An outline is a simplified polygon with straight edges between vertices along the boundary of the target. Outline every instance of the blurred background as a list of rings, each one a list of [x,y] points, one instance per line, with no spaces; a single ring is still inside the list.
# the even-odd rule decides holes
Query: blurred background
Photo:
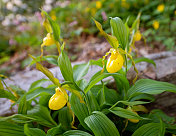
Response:
[[[140,32],[144,37],[136,43],[137,55],[140,56],[151,53],[166,51],[176,51],[176,0],[0,0],[0,74],[12,75],[22,70],[26,69],[26,67],[31,61],[27,54],[32,54],[35,56],[40,56],[40,47],[42,40],[46,35],[46,31],[42,25],[42,18],[40,12],[40,8],[41,8],[48,12],[52,19],[56,21],[61,26],[61,35],[66,43],[65,47],[72,61],[79,61],[92,59],[96,59],[103,56],[103,55],[110,47],[104,38],[100,34],[91,17],[92,17],[101,23],[105,32],[110,33],[110,29],[109,18],[119,16],[124,22],[129,18],[129,27],[135,19],[139,12],[141,12]],[[44,55],[57,55],[57,51],[55,45],[45,48]],[[46,64],[47,67],[52,67],[52,65]],[[29,70],[28,66],[27,70]]]

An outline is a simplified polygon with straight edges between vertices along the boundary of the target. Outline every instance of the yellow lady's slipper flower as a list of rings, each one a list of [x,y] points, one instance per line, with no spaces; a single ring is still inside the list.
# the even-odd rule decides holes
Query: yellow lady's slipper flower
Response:
[[[101,1],[96,1],[96,8],[99,9],[103,6],[102,5]]]
[[[157,30],[159,27],[159,22],[158,21],[154,21],[153,24],[154,29]]]
[[[60,88],[59,87],[55,89],[56,93],[50,98],[49,103],[49,108],[53,110],[58,110],[64,107],[68,100],[68,96],[65,90],[66,89]]]
[[[176,14],[176,9],[174,12],[175,16]]]
[[[131,122],[134,123],[138,123],[140,121],[137,119],[127,119]],[[126,109],[133,112],[137,115],[138,115],[137,112],[133,111],[131,107],[129,107]]]
[[[121,54],[116,50],[114,50],[111,54],[111,55],[108,60],[106,67],[106,68],[109,73],[113,73],[117,72],[122,68],[124,61],[124,60]]]
[[[165,8],[164,4],[160,4],[159,6],[158,4],[157,11],[162,12],[164,11],[164,6]]]
[[[43,42],[41,46],[49,46],[55,44],[55,41],[51,34],[52,33],[48,33],[47,35],[43,40]]]
[[[135,40],[136,41],[140,41],[142,36],[141,35],[140,31],[137,31],[134,36]]]

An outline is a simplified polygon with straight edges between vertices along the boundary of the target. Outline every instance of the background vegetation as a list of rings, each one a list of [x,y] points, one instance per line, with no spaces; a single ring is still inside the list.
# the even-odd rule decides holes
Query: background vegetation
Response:
[[[81,40],[87,40],[88,36],[97,37],[99,33],[95,26],[91,17],[93,17],[102,24],[103,28],[105,32],[110,33],[109,22],[111,17],[119,16],[125,22],[128,17],[129,21],[129,27],[139,12],[141,12],[141,21],[140,30],[146,39],[147,45],[151,46],[153,49],[158,48],[162,50],[175,50],[176,36],[176,0],[141,0],[97,0],[99,1],[91,0],[87,0],[83,1],[79,0],[62,0],[58,1],[54,0],[37,0],[39,1],[31,0],[1,0],[0,3],[1,7],[0,18],[0,64],[7,64],[4,66],[8,66],[8,68],[0,66],[0,71],[7,74],[7,70],[10,70],[17,68],[18,70],[23,68],[32,60],[28,58],[27,54],[32,53],[39,56],[40,51],[37,47],[41,45],[42,41],[40,40],[46,35],[46,31],[41,27],[42,19],[40,13],[39,7],[44,9],[51,15],[52,19],[57,21],[61,28],[62,37],[66,42],[66,50],[69,51],[76,47],[83,48],[80,43]],[[46,54],[50,54],[50,52],[56,54],[54,47],[50,47],[46,50]],[[75,60],[79,57],[72,56],[71,60]],[[15,64],[12,62],[20,62],[20,64]],[[155,21],[155,27],[153,26]],[[141,43],[142,45],[145,43]]]

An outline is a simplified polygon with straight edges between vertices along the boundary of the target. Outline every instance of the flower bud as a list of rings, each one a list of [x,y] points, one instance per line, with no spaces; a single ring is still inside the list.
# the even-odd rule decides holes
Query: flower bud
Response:
[[[68,96],[65,90],[66,89],[61,88],[57,88],[55,89],[56,93],[50,98],[49,103],[49,108],[52,110],[58,110],[64,107],[68,100]]]
[[[43,42],[41,46],[49,46],[55,44],[55,40],[54,39],[50,33],[46,34],[48,35],[43,39]]]
[[[116,51],[113,51],[111,54],[111,55],[108,60],[106,67],[106,68],[109,73],[113,73],[117,72],[122,68],[124,61],[124,60],[121,54]]]
[[[140,41],[142,36],[141,35],[140,31],[137,31],[135,34],[134,39],[135,37],[135,41]]]

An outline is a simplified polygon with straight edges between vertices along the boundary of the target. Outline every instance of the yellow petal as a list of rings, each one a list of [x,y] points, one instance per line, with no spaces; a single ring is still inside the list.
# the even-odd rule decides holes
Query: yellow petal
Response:
[[[50,98],[49,103],[49,108],[53,110],[58,110],[64,107],[68,100],[68,96],[65,90],[61,88],[56,88],[56,93]]]
[[[117,53],[111,53],[111,55],[108,60],[106,67],[106,68],[109,73],[113,73],[117,72],[122,68],[124,61],[124,60],[121,54],[116,52]]]

